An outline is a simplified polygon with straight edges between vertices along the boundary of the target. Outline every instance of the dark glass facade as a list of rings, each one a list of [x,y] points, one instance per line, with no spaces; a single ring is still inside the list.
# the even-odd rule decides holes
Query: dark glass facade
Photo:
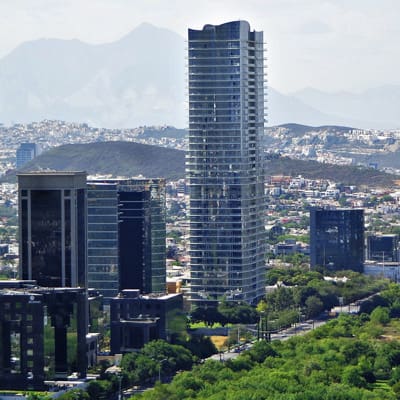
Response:
[[[140,289],[141,293],[164,293],[166,289],[166,237],[165,214],[165,180],[130,180],[129,185],[121,184],[119,188],[120,217],[119,232],[120,272],[120,290],[129,289]]]
[[[264,131],[264,65],[263,32],[250,31],[248,22],[238,21],[217,26],[207,25],[201,30],[189,30],[189,148],[186,165],[190,196],[190,251],[192,300],[216,300],[226,296],[231,299],[241,299],[251,303],[255,302],[265,294],[265,238],[264,215],[265,211],[264,178],[261,141]]]
[[[88,181],[88,283],[89,287],[94,288],[99,290],[105,298],[110,298],[116,296],[118,292],[118,265],[119,261],[118,252],[118,197],[117,184],[112,182]]]
[[[392,234],[386,235],[369,235],[367,238],[367,259],[379,262],[399,262],[399,239],[398,235]]]
[[[47,190],[33,190],[30,197],[31,213],[31,248],[31,262],[33,274],[31,278],[39,281],[41,286],[54,287],[69,286],[70,280],[70,273],[65,273],[68,269],[68,261],[70,266],[70,257],[66,258],[64,286],[62,276],[62,240],[61,201],[61,191]],[[65,236],[65,248],[66,252],[70,252],[70,235]],[[64,236],[70,224],[70,219],[65,224]],[[24,219],[29,217],[26,215],[22,215]],[[66,215],[67,219],[71,215]],[[23,278],[27,279],[29,277],[25,276]]]
[[[143,293],[159,292],[164,293],[166,289],[166,239],[165,216],[165,181],[161,179],[121,179],[92,181],[88,183],[88,250],[89,254],[88,263],[89,286],[97,289],[106,297],[115,297],[119,290],[128,289],[138,289]]]
[[[331,270],[341,270],[348,269],[360,272],[363,272],[364,254],[364,212],[360,209],[312,209],[310,213],[310,262],[311,268],[321,266]]]
[[[21,256],[20,265],[20,276],[24,279],[35,279],[41,287],[86,287],[86,173],[47,173],[28,173],[18,175],[19,191],[20,245]]]

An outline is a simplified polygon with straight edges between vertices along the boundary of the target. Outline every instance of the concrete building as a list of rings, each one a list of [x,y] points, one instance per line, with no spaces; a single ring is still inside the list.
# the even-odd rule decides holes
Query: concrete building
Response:
[[[277,255],[290,255],[299,252],[299,247],[294,239],[286,239],[284,242],[278,243],[274,246],[274,254]]]
[[[320,266],[332,270],[340,270],[347,269],[362,272],[364,260],[364,213],[362,209],[312,209],[310,212],[310,263],[311,269]]]
[[[74,371],[80,379],[85,377],[87,368],[87,321],[86,317],[87,297],[86,289],[80,288],[38,288],[35,282],[6,281],[0,283],[0,388],[15,390],[42,390],[46,388],[45,381],[59,379],[65,379]]]
[[[181,333],[185,326],[186,317],[183,313],[183,298],[182,294],[157,294],[141,295],[139,290],[123,290],[118,296],[112,299],[110,304],[111,312],[111,354],[131,352],[140,349],[147,343],[152,340],[160,339],[169,340],[173,339],[175,334]]]
[[[86,230],[87,226],[86,213],[86,172],[31,172],[18,174],[20,245],[20,278],[25,279],[35,279],[40,286],[47,287],[87,287],[87,277]]]
[[[264,190],[264,173],[261,141],[264,133],[264,55],[263,32],[250,31],[250,24],[245,21],[235,21],[216,26],[206,24],[202,30],[188,29],[189,91],[189,147],[186,166],[190,197],[190,237],[191,291],[192,301],[215,301],[225,296],[255,304],[265,293],[265,237],[264,218],[265,201]]]

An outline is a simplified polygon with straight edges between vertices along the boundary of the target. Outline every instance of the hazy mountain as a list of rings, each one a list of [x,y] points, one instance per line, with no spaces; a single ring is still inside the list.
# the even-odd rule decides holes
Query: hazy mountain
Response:
[[[400,86],[392,85],[388,85],[370,89],[358,94],[346,92],[327,93],[311,88],[307,88],[292,94],[293,97],[312,108],[329,114],[335,118],[335,123],[343,123],[339,121],[349,121],[344,124],[366,128],[400,128],[400,115],[398,111],[400,102]]]
[[[316,125],[335,124],[339,122],[334,117],[324,113],[306,104],[301,100],[294,97],[285,95],[277,91],[270,87],[267,90],[268,95],[267,110],[268,118],[267,116],[268,126],[273,126],[293,122],[305,125]]]
[[[46,119],[56,119],[74,122],[86,122],[94,126],[123,128],[147,125],[170,125],[182,128],[187,126],[187,109],[185,105],[186,51],[185,39],[174,32],[147,24],[142,24],[120,40],[108,44],[93,45],[74,40],[44,39],[24,43],[0,60],[0,122],[8,125],[14,122],[28,122]],[[268,126],[292,122],[310,125],[346,125],[360,127],[400,127],[400,115],[397,111],[400,98],[400,86],[385,86],[359,94],[343,93],[328,94],[312,89],[305,89],[290,95],[284,95],[268,87]]]
[[[185,48],[184,39],[175,33],[165,29],[160,29],[148,24],[143,24],[116,42],[99,45],[86,44],[76,40],[43,39],[25,43],[0,60],[0,122],[8,124],[12,122],[27,122],[44,119],[59,119],[68,121],[87,122],[95,126],[112,127],[134,127],[144,125],[172,125],[184,127],[186,120],[184,103],[185,99]]]

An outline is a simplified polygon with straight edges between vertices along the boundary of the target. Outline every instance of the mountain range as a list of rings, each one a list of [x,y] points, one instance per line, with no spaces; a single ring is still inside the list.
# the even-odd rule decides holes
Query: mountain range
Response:
[[[14,122],[27,122],[45,119],[59,119],[67,121],[86,122],[93,126],[125,128],[147,125],[166,125],[185,126],[184,104],[185,100],[184,80],[185,76],[185,48],[184,39],[172,31],[157,28],[148,24],[143,24],[116,42],[98,45],[91,45],[75,40],[41,39],[22,44],[0,61],[0,122],[7,124]]]
[[[121,39],[111,43],[94,45],[75,40],[41,39],[23,43],[0,60],[0,123],[7,125],[19,122],[25,123],[45,119],[58,119],[73,122],[84,122],[100,127],[129,128],[146,125],[171,125],[183,128],[187,126],[187,115],[185,79],[186,75],[185,64],[186,51],[185,39],[172,31],[145,23],[137,27]],[[292,122],[310,125],[322,125],[331,124],[353,126],[361,128],[400,128],[400,115],[397,111],[400,98],[400,86],[387,85],[360,93],[326,93],[310,88],[289,94],[282,94],[272,88],[268,88],[268,126]]]

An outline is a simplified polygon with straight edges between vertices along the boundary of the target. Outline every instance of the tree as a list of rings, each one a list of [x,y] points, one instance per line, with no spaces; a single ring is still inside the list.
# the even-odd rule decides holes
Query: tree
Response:
[[[342,377],[342,382],[350,386],[361,387],[366,387],[367,383],[365,379],[362,375],[362,373],[361,369],[357,366],[348,366],[343,370]]]
[[[261,363],[268,357],[274,357],[278,355],[278,354],[275,349],[271,346],[271,344],[265,341],[257,341],[247,353],[248,355],[254,362]]]
[[[90,381],[86,389],[89,396],[90,400],[106,400],[110,398],[111,396],[115,391],[112,382],[107,380],[96,380],[94,381]]]
[[[180,370],[186,370],[191,368],[193,363],[192,355],[189,350],[180,345],[176,345],[170,344],[165,341],[161,340],[156,340],[150,342],[144,346],[140,353],[140,354],[153,360],[159,361],[164,359],[166,360],[164,364],[163,368],[167,373],[171,373]]]
[[[345,342],[345,344],[341,347],[340,352],[344,355],[346,363],[355,365],[361,356],[368,357],[372,359],[376,356],[375,352],[372,346],[367,342],[359,340],[352,340],[354,341]]]
[[[205,320],[205,308],[203,307],[196,307],[191,313],[191,320],[193,323],[206,321]]]
[[[347,199],[345,195],[341,195],[338,200],[339,205],[342,207],[344,207],[348,205],[348,203]]]
[[[289,308],[295,305],[293,297],[293,293],[292,289],[281,286],[272,292],[267,295],[266,301],[271,307],[273,311],[278,311]]]
[[[156,378],[161,368],[164,374],[171,375],[179,370],[186,370],[191,368],[193,363],[193,357],[189,350],[182,346],[170,344],[162,340],[152,341],[145,345],[139,353],[129,353],[124,355],[121,362],[121,368],[124,375],[131,384],[142,384],[150,382]]]
[[[29,400],[49,400],[52,398],[46,394],[39,393],[35,392],[30,392],[30,393],[26,395],[26,399]]]
[[[400,285],[392,283],[387,287],[387,289],[381,292],[381,296],[387,303],[390,306],[396,302],[400,299]]]
[[[74,389],[67,391],[59,396],[58,395],[57,399],[64,400],[90,400],[89,394],[85,391],[81,389]]]
[[[193,310],[191,314],[191,318],[192,322],[204,322],[208,326],[212,327],[216,323],[220,323],[223,325],[225,325],[227,321],[220,313],[216,307],[211,306],[209,307],[198,307],[194,310]]]
[[[149,357],[142,354],[139,354],[136,360],[135,365],[135,369],[131,372],[131,376],[134,384],[139,384],[141,385],[150,382],[157,377],[158,372],[160,367],[159,364],[163,359],[161,358],[158,360]]]
[[[216,307],[207,307],[204,312],[204,321],[206,324],[207,325],[211,327],[216,323],[220,322],[221,320],[221,316]]]
[[[179,343],[186,348],[194,355],[200,359],[205,359],[218,352],[214,344],[209,337],[198,335],[192,335],[189,339],[184,342]]]
[[[301,306],[299,307],[304,307],[307,299],[308,298],[312,296],[317,296],[318,292],[315,288],[307,286],[298,286],[294,288],[293,289],[293,297],[296,305]]]
[[[324,310],[324,306],[322,302],[319,297],[315,296],[309,296],[305,302],[306,308],[306,314],[309,319],[318,315]]]
[[[390,321],[389,310],[389,309],[385,307],[377,306],[372,312],[370,316],[370,320],[374,323],[386,324]]]

